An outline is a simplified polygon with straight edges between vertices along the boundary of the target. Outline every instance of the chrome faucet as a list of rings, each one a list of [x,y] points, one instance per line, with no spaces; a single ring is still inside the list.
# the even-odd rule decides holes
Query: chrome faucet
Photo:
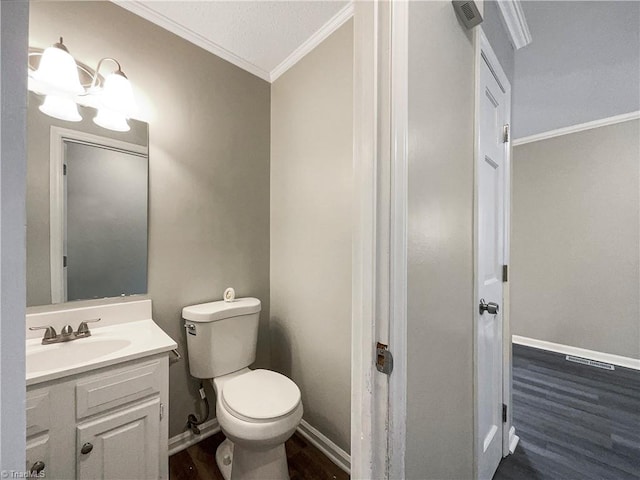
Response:
[[[67,325],[62,329],[61,334],[57,334],[57,333],[53,326],[46,326],[30,327],[29,330],[45,330],[45,332],[41,343],[45,345],[70,341],[91,336],[91,333],[88,326],[88,323],[94,323],[99,322],[101,318],[89,320],[81,322],[76,331],[74,332],[71,326]]]

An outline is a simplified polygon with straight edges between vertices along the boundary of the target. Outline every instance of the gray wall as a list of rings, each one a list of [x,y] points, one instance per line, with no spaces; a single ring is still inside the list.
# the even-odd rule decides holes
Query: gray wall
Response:
[[[34,2],[31,9],[30,44],[44,48],[62,35],[70,51],[78,60],[93,66],[102,55],[118,58],[133,85],[144,117],[149,123],[150,148],[149,247],[149,296],[153,301],[153,316],[157,323],[179,343],[179,350],[187,354],[181,310],[183,306],[221,298],[224,287],[233,286],[239,296],[255,296],[263,301],[258,351],[257,365],[269,366],[269,180],[270,88],[268,83],[109,2]],[[184,429],[187,414],[195,409],[198,383],[189,377],[186,360],[170,366],[170,436],[176,435]]]
[[[25,439],[26,435],[25,408],[25,330],[24,326],[25,304],[25,205],[26,155],[26,78],[24,65],[27,57],[28,12],[29,6],[26,1],[0,2],[0,102],[1,106],[0,121],[0,331],[0,472],[22,472],[25,467]]]
[[[640,224],[640,121],[636,120],[539,141],[514,147],[513,168],[511,311],[512,334],[578,347],[640,359]]]
[[[510,37],[505,25],[496,1],[484,1],[483,22],[481,26],[510,83],[513,88],[515,69],[515,51],[511,43]]]
[[[291,377],[301,388],[306,420],[346,451],[350,451],[350,385],[352,202],[353,27],[350,20],[298,63],[273,83],[271,119],[271,298],[272,362],[275,369]]]
[[[409,164],[408,179],[408,336],[406,477],[412,479],[468,479],[473,477],[473,275],[474,63],[474,43],[471,36],[458,21],[450,2],[409,2]]]
[[[525,1],[523,6],[533,39],[532,43],[516,52],[513,98],[513,133],[516,138],[625,113],[640,110],[640,1]]]

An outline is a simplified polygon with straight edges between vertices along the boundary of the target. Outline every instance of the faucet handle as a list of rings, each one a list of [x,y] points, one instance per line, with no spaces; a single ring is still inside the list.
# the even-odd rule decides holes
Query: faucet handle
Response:
[[[69,325],[65,325],[61,331],[61,335],[65,337],[69,336],[69,335],[73,334],[73,328]]]
[[[90,329],[89,331],[88,323],[96,323],[102,320],[100,319],[102,318],[96,318],[98,319],[94,319],[82,321],[78,327],[77,331],[75,332],[76,336],[90,336],[91,334]]]
[[[57,333],[53,326],[47,325],[48,326],[43,326],[29,327],[29,330],[35,331],[36,330],[46,330],[43,338],[43,342],[53,340],[57,338]]]

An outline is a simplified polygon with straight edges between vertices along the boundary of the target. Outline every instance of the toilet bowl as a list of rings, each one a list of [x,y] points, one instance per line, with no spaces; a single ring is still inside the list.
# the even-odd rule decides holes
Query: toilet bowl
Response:
[[[227,439],[216,451],[216,462],[226,480],[242,480],[289,479],[284,443],[294,432],[300,422],[303,412],[299,389],[291,379],[272,371],[243,369],[243,371],[212,379],[212,383],[216,392],[216,416],[221,428]]]
[[[289,480],[284,442],[292,435],[300,422],[303,412],[300,390],[295,383],[285,376],[273,371],[260,369],[252,370],[248,368],[255,360],[259,314],[261,307],[260,300],[253,298],[242,298],[231,301],[222,301],[186,307],[182,311],[186,330],[190,372],[195,378],[208,379],[212,384],[216,394],[216,416],[222,431],[227,438],[217,449],[216,462],[225,480]]]

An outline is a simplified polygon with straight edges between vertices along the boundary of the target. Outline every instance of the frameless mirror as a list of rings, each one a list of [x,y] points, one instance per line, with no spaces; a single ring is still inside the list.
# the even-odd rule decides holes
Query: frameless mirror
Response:
[[[131,131],[115,132],[98,127],[92,121],[96,110],[80,107],[82,122],[65,122],[44,115],[37,109],[42,99],[30,93],[28,114],[27,237],[27,307],[78,300],[141,294],[147,293],[148,142],[148,124],[130,119]]]

